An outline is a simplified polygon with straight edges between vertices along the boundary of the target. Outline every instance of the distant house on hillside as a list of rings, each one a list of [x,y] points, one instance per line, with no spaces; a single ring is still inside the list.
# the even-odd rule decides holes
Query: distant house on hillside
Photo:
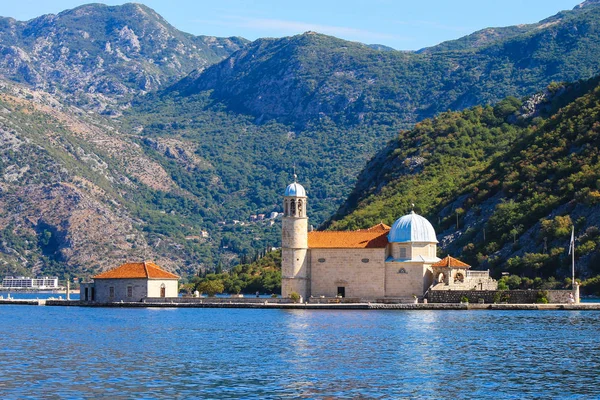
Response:
[[[93,277],[93,282],[80,284],[80,301],[105,303],[114,302],[137,302],[147,297],[178,297],[178,276],[162,269],[152,262],[139,262],[137,263],[125,263],[118,267],[100,274]]]

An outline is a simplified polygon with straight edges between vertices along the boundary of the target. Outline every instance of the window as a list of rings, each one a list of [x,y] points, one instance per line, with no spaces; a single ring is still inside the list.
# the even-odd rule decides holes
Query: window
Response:
[[[400,250],[400,256],[398,257],[402,258],[406,258],[406,248],[402,247],[398,250]]]
[[[369,259],[367,258],[363,258],[361,261],[364,263],[368,263],[369,261]]]
[[[127,297],[131,298],[132,296],[133,298],[133,287],[131,286],[127,286]]]
[[[115,296],[115,288],[112,286],[110,286],[109,289],[109,298],[114,298]]]
[[[400,268],[398,272],[400,274],[407,274],[407,270],[406,272],[405,268]]]
[[[318,261],[319,263],[323,263],[327,260],[324,258],[319,258]]]

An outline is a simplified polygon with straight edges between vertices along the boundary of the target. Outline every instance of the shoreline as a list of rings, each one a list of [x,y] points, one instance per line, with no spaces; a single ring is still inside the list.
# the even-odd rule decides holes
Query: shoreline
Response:
[[[264,309],[287,309],[310,310],[462,310],[466,311],[475,310],[541,310],[600,311],[600,303],[558,304],[470,304],[448,303],[420,303],[416,304],[412,303],[387,304],[379,303],[354,303],[332,304],[263,303],[223,302],[203,302],[187,303],[145,302],[101,303],[86,303],[75,300],[1,299],[0,305],[27,305],[69,307],[133,308],[241,308]]]

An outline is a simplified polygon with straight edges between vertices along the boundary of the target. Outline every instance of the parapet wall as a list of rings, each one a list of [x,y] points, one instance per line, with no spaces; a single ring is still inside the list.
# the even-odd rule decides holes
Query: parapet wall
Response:
[[[428,302],[433,303],[460,303],[463,297],[468,298],[470,303],[479,303],[481,298],[485,304],[504,302],[511,304],[530,304],[537,303],[541,297],[545,296],[549,303],[569,303],[569,298],[570,290],[488,290],[481,291],[473,290],[432,290],[427,295]]]
[[[183,304],[206,303],[211,303],[215,304],[220,303],[226,304],[231,303],[258,304],[280,304],[295,303],[290,298],[267,298],[245,297],[170,297],[148,297],[142,300],[143,303],[176,303]]]

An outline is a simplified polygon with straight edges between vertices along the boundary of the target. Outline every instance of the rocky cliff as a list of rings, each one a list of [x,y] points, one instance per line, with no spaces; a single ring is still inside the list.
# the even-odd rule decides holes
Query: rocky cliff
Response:
[[[70,103],[100,112],[115,112],[126,105],[133,96],[155,90],[171,83],[195,69],[201,70],[207,66],[222,59],[245,45],[246,41],[240,38],[220,38],[205,36],[194,36],[177,30],[150,8],[143,5],[130,3],[122,6],[111,7],[100,4],[89,4],[59,13],[46,15],[25,22],[17,21],[11,18],[0,18],[0,74],[12,80],[30,85],[34,88],[54,93]]]

